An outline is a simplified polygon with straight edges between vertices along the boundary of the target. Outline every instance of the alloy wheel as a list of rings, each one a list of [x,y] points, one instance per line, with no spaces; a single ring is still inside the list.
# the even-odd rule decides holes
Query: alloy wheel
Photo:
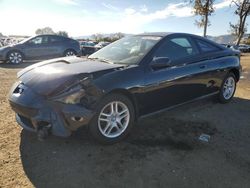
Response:
[[[118,101],[114,101],[109,103],[103,107],[98,118],[98,126],[99,130],[103,136],[110,138],[114,138],[120,136],[127,128],[129,124],[130,118],[130,113],[128,107],[122,102]]]
[[[75,56],[75,52],[71,50],[70,50],[66,52],[65,56]]]
[[[22,55],[18,52],[11,52],[8,57],[9,62],[13,64],[18,64],[22,62]]]
[[[228,77],[224,84],[223,89],[223,96],[226,100],[230,99],[233,95],[235,90],[235,80],[234,78],[230,76],[231,77]]]

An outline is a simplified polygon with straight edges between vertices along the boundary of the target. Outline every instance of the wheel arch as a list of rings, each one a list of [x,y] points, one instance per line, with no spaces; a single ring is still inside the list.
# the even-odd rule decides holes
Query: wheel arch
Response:
[[[68,49],[64,50],[63,55],[66,55],[66,52],[71,50],[72,51],[76,52],[74,53],[77,54],[77,51],[75,49],[71,48],[66,48]]]
[[[20,50],[16,49],[13,49],[9,50],[6,54],[6,60],[8,58],[9,54],[13,52],[17,52],[21,54],[23,58],[24,61],[25,57],[25,54]]]
[[[106,94],[106,95],[113,94],[119,94],[123,95],[129,99],[131,101],[135,111],[135,121],[137,121],[139,117],[139,111],[138,102],[134,95],[132,93],[125,89],[115,89],[113,90]]]
[[[239,81],[240,77],[240,72],[237,68],[233,68],[232,70],[231,68],[229,72],[233,73],[235,75],[237,83]]]

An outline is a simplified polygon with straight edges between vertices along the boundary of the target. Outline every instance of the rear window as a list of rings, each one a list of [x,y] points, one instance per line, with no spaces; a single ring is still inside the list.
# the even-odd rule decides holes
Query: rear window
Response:
[[[196,39],[196,41],[202,52],[206,53],[208,52],[212,52],[219,51],[220,49],[220,48],[216,46],[202,40]]]

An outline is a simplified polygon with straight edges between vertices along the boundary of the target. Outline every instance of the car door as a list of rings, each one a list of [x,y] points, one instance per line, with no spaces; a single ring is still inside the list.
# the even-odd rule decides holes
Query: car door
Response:
[[[49,39],[47,35],[42,35],[44,36],[38,36],[33,38],[26,42],[23,50],[27,59],[42,59],[47,56],[50,52],[49,44],[48,41]]]
[[[204,74],[204,82],[205,80],[207,86],[206,89],[205,93],[207,94],[211,94],[217,92],[220,88],[220,87],[225,75],[224,70],[225,69],[221,69],[221,64],[226,63],[227,59],[224,55],[223,51],[220,47],[213,44],[208,41],[203,40],[201,39],[195,38],[194,40],[196,43],[200,51],[199,60],[201,62],[203,62],[204,68],[206,72],[206,74]]]
[[[145,67],[144,92],[144,114],[150,113],[166,108],[186,102],[196,98],[200,97],[205,94],[206,88],[206,84],[203,77],[205,73],[204,68],[203,62],[197,61],[197,57],[199,56],[199,51],[195,43],[190,37],[186,36],[177,35],[177,36],[168,37],[162,43],[153,53],[151,59],[162,57],[168,58],[171,62],[169,67],[164,67],[157,69],[152,69],[152,63],[154,62],[149,62]]]
[[[48,47],[50,50],[50,54],[49,52],[50,58],[61,57],[64,52],[66,48],[64,46],[65,42],[66,43],[63,37],[51,35],[50,37],[49,35],[49,47]]]

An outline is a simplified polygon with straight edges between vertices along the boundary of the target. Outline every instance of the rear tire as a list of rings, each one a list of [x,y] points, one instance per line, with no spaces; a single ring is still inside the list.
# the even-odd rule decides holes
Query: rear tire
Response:
[[[64,56],[67,56],[65,57],[70,56],[75,56],[78,54],[74,51],[76,50],[69,49],[64,52]]]
[[[16,51],[12,51],[8,53],[7,58],[7,62],[13,64],[19,64],[23,62],[23,56],[20,52]]]
[[[219,102],[223,104],[226,103],[230,102],[232,99],[236,90],[236,83],[237,83],[235,75],[231,72],[229,73],[228,73],[224,80],[223,81],[223,82],[220,89],[219,98]]]
[[[93,138],[100,143],[105,144],[113,144],[122,140],[127,136],[133,126],[135,118],[135,113],[133,105],[129,99],[123,95],[119,94],[110,94],[103,99],[97,107],[95,116],[93,118],[89,126],[89,131]]]

